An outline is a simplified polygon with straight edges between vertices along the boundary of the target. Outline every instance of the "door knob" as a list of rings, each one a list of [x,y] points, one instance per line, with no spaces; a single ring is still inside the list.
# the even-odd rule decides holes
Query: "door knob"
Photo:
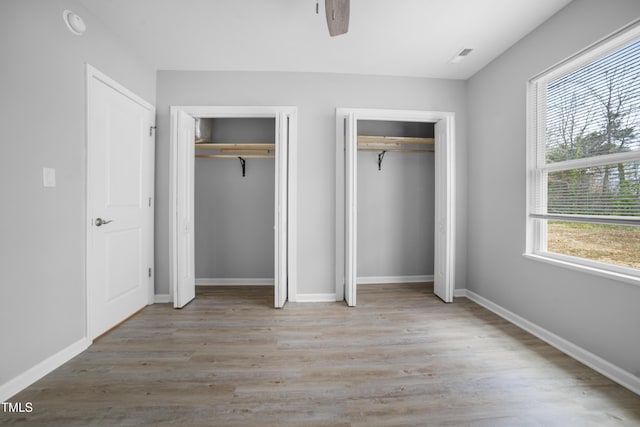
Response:
[[[97,218],[95,221],[95,225],[98,227],[111,223],[114,220],[104,220],[100,218]]]

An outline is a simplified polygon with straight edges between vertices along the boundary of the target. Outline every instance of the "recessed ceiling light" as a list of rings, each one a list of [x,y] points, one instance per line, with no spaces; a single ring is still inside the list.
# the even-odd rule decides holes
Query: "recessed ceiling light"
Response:
[[[63,19],[68,28],[73,34],[78,35],[82,35],[86,30],[86,25],[81,17],[73,12],[69,10],[65,10],[63,13]]]
[[[472,48],[463,48],[449,61],[452,63],[458,63],[460,62],[468,56],[473,50]]]

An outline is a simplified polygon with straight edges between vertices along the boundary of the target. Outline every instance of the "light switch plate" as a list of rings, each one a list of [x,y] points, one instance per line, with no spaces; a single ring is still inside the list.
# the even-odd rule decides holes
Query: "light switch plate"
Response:
[[[56,187],[56,172],[55,168],[50,168],[44,167],[43,170],[43,186],[46,187]]]

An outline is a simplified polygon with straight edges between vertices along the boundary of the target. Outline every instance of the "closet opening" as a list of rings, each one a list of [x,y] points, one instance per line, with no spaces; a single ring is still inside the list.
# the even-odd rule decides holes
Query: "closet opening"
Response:
[[[344,299],[348,306],[356,306],[358,284],[390,283],[433,282],[433,293],[445,302],[452,302],[455,283],[455,138],[454,113],[407,110],[386,110],[337,108],[336,116],[336,300]]]
[[[274,206],[275,190],[275,143],[276,127],[275,118],[196,118],[194,184],[194,206],[195,282],[197,286],[231,285],[235,286],[256,285],[274,287],[274,237],[273,229],[275,218]]]
[[[380,120],[357,120],[357,225],[357,285],[413,283],[423,283],[427,286],[433,283],[434,260],[435,182],[435,144],[433,123]]]
[[[282,308],[288,299],[295,299],[296,285],[295,243],[296,239],[295,156],[297,132],[297,111],[295,107],[222,107],[195,106],[191,107],[171,107],[171,137],[170,168],[171,172],[170,263],[171,293],[174,307],[181,308],[195,298],[195,284],[204,286],[229,285],[235,286],[260,285],[273,287],[274,308]]]

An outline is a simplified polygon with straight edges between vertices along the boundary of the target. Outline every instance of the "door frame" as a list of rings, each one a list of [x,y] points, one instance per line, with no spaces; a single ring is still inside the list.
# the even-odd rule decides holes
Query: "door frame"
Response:
[[[287,296],[286,300],[295,301],[297,290],[297,114],[297,107],[285,106],[170,106],[170,113],[170,252],[169,256],[170,286],[170,293],[172,302],[178,282],[178,221],[177,217],[178,185],[178,171],[177,156],[179,139],[178,134],[178,118],[179,112],[183,112],[193,117],[204,118],[275,118],[277,127],[284,115],[290,117],[289,128],[289,138],[287,162],[276,161],[276,167],[275,176],[280,177],[287,175],[287,198],[279,198],[280,205],[276,207],[276,216],[275,223],[281,227],[286,226],[288,232],[286,242],[276,235],[274,239],[274,246],[277,254],[279,244],[286,244],[285,250],[287,262],[286,275],[286,287],[274,290],[276,302],[278,298],[278,292],[286,292]],[[279,265],[274,265],[276,275]],[[280,135],[280,129],[276,128],[276,134]],[[276,157],[279,151],[276,145]],[[283,211],[283,215],[278,214]]]
[[[353,160],[354,166],[350,171],[351,177],[346,176],[346,158],[347,150],[356,150],[356,146],[347,146],[349,141],[357,143],[347,136],[347,120],[351,119],[355,124],[359,120],[399,121],[436,123],[435,146],[435,197],[436,221],[434,235],[436,240],[435,244],[434,281],[440,279],[442,286],[438,295],[444,302],[452,302],[455,288],[455,258],[456,250],[455,243],[456,191],[455,178],[456,172],[455,149],[455,114],[451,112],[405,110],[346,108],[336,108],[336,277],[336,300],[342,300],[348,297],[348,305],[356,305],[356,267],[357,261],[355,249],[348,251],[344,248],[351,238],[351,248],[357,243],[357,206],[350,206],[344,201],[349,183],[357,201],[357,154]],[[350,295],[345,295],[346,273],[353,283]],[[347,220],[354,226],[347,237]],[[438,239],[438,230],[442,230],[442,239]]]
[[[89,279],[91,264],[91,258],[89,253],[91,246],[90,240],[93,228],[89,193],[93,186],[89,181],[90,175],[89,152],[91,143],[89,129],[89,109],[93,101],[93,94],[89,87],[92,78],[102,83],[146,109],[151,113],[153,118],[150,123],[150,132],[154,138],[147,158],[143,160],[148,163],[149,169],[147,179],[149,187],[149,212],[145,219],[149,232],[150,237],[147,250],[148,259],[146,265],[140,267],[144,269],[150,268],[149,279],[147,283],[147,305],[153,304],[155,293],[154,285],[155,277],[154,254],[154,242],[155,238],[154,219],[155,204],[154,200],[155,174],[155,132],[152,132],[155,127],[155,106],[142,98],[127,88],[100,71],[88,63],[85,66],[85,94],[86,98],[85,111],[85,193],[85,207],[84,211],[85,225],[85,249],[84,253],[85,267],[85,304],[86,310],[85,315],[86,319],[85,336],[91,340],[95,338],[94,325],[95,321],[92,317],[94,312],[91,295],[94,291]]]

